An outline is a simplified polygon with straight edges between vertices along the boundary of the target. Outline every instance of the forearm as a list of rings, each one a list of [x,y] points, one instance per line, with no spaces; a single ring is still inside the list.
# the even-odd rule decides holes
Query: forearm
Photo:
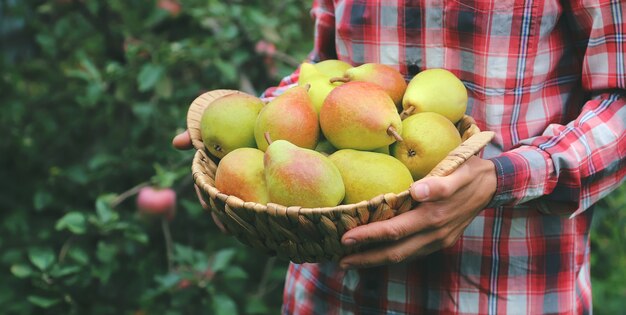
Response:
[[[575,215],[585,210],[598,200],[606,195],[622,183],[626,174],[625,163],[626,140],[623,133],[626,128],[626,101],[622,91],[615,92],[601,95],[586,103],[577,119],[565,125],[552,124],[544,131],[543,135],[523,141],[520,146],[491,159],[496,167],[497,177],[497,187],[495,196],[489,206],[510,205],[532,202],[541,210],[545,212]]]

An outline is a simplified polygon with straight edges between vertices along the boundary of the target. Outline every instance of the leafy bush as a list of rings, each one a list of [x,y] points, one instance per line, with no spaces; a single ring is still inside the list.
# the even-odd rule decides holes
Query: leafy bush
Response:
[[[185,127],[185,113],[190,102],[204,91],[219,88],[239,89],[257,94],[290,72],[308,54],[312,41],[309,0],[260,1],[177,0],[120,0],[98,1],[80,0],[28,1],[0,0],[0,166],[0,309],[5,314],[278,314],[286,263],[266,257],[220,233],[196,200],[190,175],[191,152],[179,152],[170,147],[171,138]],[[625,307],[626,284],[624,238],[626,192],[623,187],[598,206],[592,239],[595,307],[598,313],[619,314]],[[178,194],[178,212],[172,221],[141,217],[136,210],[135,193],[146,184],[174,188]]]
[[[120,314],[138,312],[165,314],[261,314],[278,312],[286,262],[277,262],[240,245],[237,241],[221,234],[197,202],[190,174],[192,152],[178,152],[171,147],[171,138],[185,127],[186,110],[193,99],[205,91],[217,88],[241,89],[257,94],[291,71],[311,48],[310,1],[185,1],[183,5],[175,1],[79,1],[0,1],[2,64],[0,92],[0,152],[0,218],[0,308],[4,314]],[[139,217],[134,201],[137,188],[148,184],[174,188],[178,193],[178,213],[172,222]]]

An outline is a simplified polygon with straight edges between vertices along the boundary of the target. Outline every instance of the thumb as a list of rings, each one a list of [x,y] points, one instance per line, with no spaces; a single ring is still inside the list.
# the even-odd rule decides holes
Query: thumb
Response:
[[[445,177],[430,177],[424,178],[413,183],[409,189],[412,197],[416,201],[422,202],[427,201],[436,201],[446,199],[451,196],[460,188],[461,184],[459,180],[456,180],[454,176],[449,175]]]

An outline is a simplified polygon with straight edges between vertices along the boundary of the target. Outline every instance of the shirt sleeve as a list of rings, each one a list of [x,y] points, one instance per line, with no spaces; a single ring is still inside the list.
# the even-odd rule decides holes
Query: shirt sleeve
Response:
[[[571,23],[575,39],[584,43],[584,56],[581,79],[583,88],[591,92],[592,97],[584,104],[578,117],[566,125],[552,124],[540,136],[525,140],[513,149],[493,158],[497,174],[497,188],[495,196],[488,207],[519,204],[529,202],[545,213],[575,216],[588,208],[620,185],[626,175],[626,141],[624,134],[626,123],[626,88],[625,79],[626,39],[624,17],[626,13],[626,3],[619,1],[578,1],[570,2],[570,8],[565,8],[566,16]]]
[[[308,61],[313,63],[328,59],[336,59],[337,57],[335,46],[335,27],[334,2],[331,0],[314,0],[311,11],[311,15],[314,22],[314,43],[313,48],[308,57]],[[281,94],[287,89],[297,84],[299,73],[299,68],[292,73],[281,80],[278,86],[267,88],[261,96],[264,101],[268,101]]]

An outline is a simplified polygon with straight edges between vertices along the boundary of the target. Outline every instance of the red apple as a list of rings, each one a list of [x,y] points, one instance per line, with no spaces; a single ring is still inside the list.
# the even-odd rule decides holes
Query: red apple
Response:
[[[156,187],[142,187],[137,196],[137,206],[140,213],[151,216],[163,216],[170,220],[174,217],[176,205],[176,193],[173,189],[169,188],[160,189]]]

